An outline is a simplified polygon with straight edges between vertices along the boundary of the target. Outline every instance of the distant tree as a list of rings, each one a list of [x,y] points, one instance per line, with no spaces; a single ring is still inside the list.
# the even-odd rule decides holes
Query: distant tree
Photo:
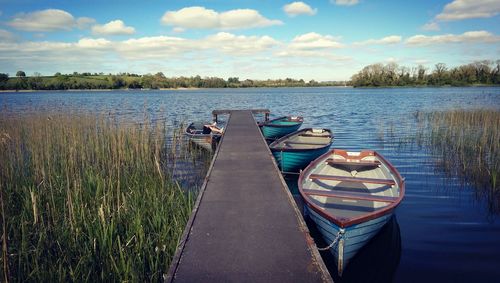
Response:
[[[164,74],[161,72],[157,72],[155,75],[155,77],[163,79],[166,78]]]
[[[0,73],[0,83],[4,83],[8,81],[9,79],[9,75],[5,73]]]
[[[435,69],[433,73],[434,80],[433,83],[437,85],[442,85],[446,84],[446,80],[447,70],[446,64],[442,63],[439,63],[435,65]]]
[[[17,71],[16,74],[17,77],[26,77],[26,73],[23,71]]]
[[[63,75],[59,72],[57,72],[53,75],[57,77]]]
[[[227,82],[231,84],[239,84],[239,82],[240,82],[238,77],[229,77]]]
[[[420,84],[426,84],[426,68],[424,66],[420,65],[417,68],[417,83]]]
[[[4,73],[0,73],[0,89],[6,89],[6,85],[9,79],[9,78],[8,74]]]
[[[116,89],[117,89],[121,88],[125,86],[125,82],[122,77],[118,76],[112,76],[111,79],[111,88]]]

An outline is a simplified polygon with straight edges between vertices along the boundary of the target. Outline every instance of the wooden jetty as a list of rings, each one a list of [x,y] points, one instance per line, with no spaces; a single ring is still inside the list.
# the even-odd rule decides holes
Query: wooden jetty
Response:
[[[170,282],[333,282],[321,258],[298,209],[274,161],[271,153],[253,117],[253,113],[270,113],[265,109],[253,110],[215,110],[213,115],[230,114],[224,134],[216,152],[175,255],[165,279]]]

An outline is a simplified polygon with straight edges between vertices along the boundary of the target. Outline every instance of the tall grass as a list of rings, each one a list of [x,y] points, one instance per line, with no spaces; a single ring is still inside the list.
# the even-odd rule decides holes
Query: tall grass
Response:
[[[499,183],[500,163],[500,111],[492,110],[452,110],[454,111],[424,113],[418,112],[415,116],[418,122],[417,142],[423,145],[428,145],[440,158],[442,167],[451,174],[463,176],[467,182],[471,182],[478,188],[478,192],[488,198],[491,208],[496,211],[500,211],[500,187]]]
[[[192,208],[194,194],[181,189],[178,184],[172,181],[167,169],[176,151],[176,142],[167,143],[165,125],[152,125],[146,122],[139,126],[127,126],[107,118],[81,115],[33,113],[17,117],[0,114],[0,203],[2,235],[1,280],[24,281],[159,281],[166,272]]]

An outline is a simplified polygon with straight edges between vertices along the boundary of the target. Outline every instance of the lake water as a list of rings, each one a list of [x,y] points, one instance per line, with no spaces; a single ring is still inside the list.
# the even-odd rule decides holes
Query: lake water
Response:
[[[169,91],[55,92],[15,93],[0,93],[0,111],[20,113],[38,110],[111,113],[129,122],[141,121],[145,114],[154,121],[166,120],[169,125],[195,120],[210,120],[212,109],[269,108],[274,116],[290,114],[304,116],[304,127],[330,127],[335,135],[334,147],[353,150],[368,149],[377,150],[395,165],[406,179],[406,197],[396,211],[396,218],[363,251],[359,259],[352,263],[342,278],[343,282],[368,281],[385,282],[391,278],[398,282],[500,282],[500,215],[489,210],[487,201],[479,196],[471,185],[465,184],[457,177],[447,175],[438,168],[436,160],[425,148],[409,145],[401,146],[399,140],[413,133],[415,127],[413,114],[417,111],[425,112],[434,110],[487,108],[500,110],[500,88],[421,88],[367,89],[335,88],[224,89]]]

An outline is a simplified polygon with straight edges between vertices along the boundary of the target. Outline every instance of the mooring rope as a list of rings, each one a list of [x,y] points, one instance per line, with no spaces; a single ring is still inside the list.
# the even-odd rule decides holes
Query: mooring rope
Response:
[[[343,231],[339,231],[336,236],[335,238],[330,245],[326,246],[328,247],[320,248],[318,246],[318,250],[323,251],[328,250],[336,245],[336,244],[342,237],[344,233]]]

